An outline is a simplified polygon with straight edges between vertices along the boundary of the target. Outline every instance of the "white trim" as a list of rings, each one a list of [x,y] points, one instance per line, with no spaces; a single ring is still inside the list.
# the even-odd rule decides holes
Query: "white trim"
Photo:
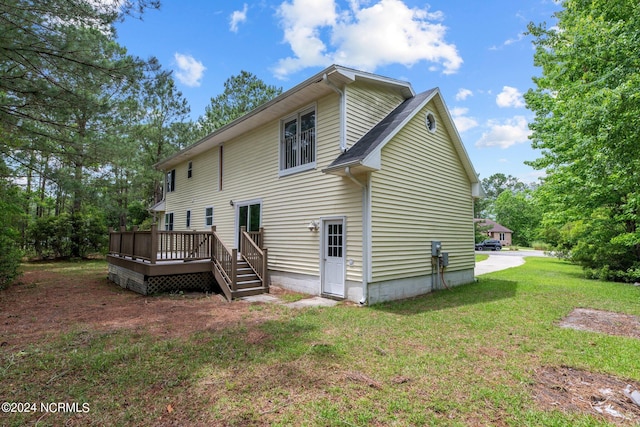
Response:
[[[400,124],[395,126],[394,131],[387,136],[366,158],[356,164],[350,165],[354,168],[361,165],[365,166],[376,165],[379,160],[380,153],[384,146],[392,140],[429,102],[434,101],[437,110],[443,117],[443,124],[446,130],[450,133],[452,143],[472,186],[472,196],[476,197],[480,197],[484,194],[480,184],[480,180],[474,168],[468,153],[456,128],[452,117],[438,88],[435,88],[431,94],[403,120]],[[337,167],[342,170],[346,165],[341,165]]]
[[[314,170],[316,167],[316,161],[309,163],[301,165],[295,167],[282,170],[279,170],[279,177],[283,177],[291,175],[310,170]]]
[[[425,125],[427,129],[430,133],[435,134],[437,130],[437,122],[435,114],[430,110],[426,110],[428,111],[425,111]],[[430,127],[430,122],[432,122],[432,127]],[[431,116],[432,120],[429,119],[429,116]]]
[[[409,82],[386,77],[337,65],[331,65],[308,79],[258,107],[249,113],[225,125],[171,156],[156,163],[154,167],[159,170],[165,170],[199,154],[221,143],[232,139],[261,125],[276,119],[276,115],[284,109],[289,110],[294,108],[305,100],[318,99],[324,94],[331,93],[331,88],[323,82],[323,77],[326,73],[329,79],[333,80],[336,85],[352,84],[356,79],[362,79],[393,88],[400,91],[406,99],[415,96],[415,92]],[[320,83],[325,90],[319,88]]]
[[[320,245],[319,250],[320,294],[327,294],[342,298],[346,297],[345,287],[346,289],[346,275],[347,267],[346,263],[347,255],[347,216],[328,216],[326,217],[320,217]],[[336,294],[329,294],[324,291],[325,283],[325,266],[324,253],[326,242],[325,223],[331,221],[341,221],[342,225],[342,257],[343,261],[342,263],[343,267],[342,276],[342,292],[340,295]]]
[[[318,144],[318,138],[317,134],[318,124],[318,113],[317,102],[314,102],[280,119],[279,124],[278,152],[279,170],[279,176],[281,177],[308,170],[315,169],[317,160]],[[300,135],[301,119],[302,116],[311,112],[313,112],[314,116],[314,132],[313,155],[313,161],[288,168],[284,167],[283,149],[284,135],[284,124],[293,120],[296,120],[296,132],[298,136]],[[299,155],[300,150],[298,149],[295,155]]]
[[[363,285],[367,291],[368,285],[372,280],[372,191],[371,187],[372,179],[371,174],[367,175],[366,202],[366,216],[363,211],[363,217],[366,224],[366,247],[365,253],[363,253],[363,259],[365,256],[367,261],[366,268],[367,272],[363,271],[363,281],[365,280],[368,282]],[[368,298],[368,292],[365,292],[364,298]],[[365,209],[364,203],[362,208]],[[362,233],[365,233],[364,229]]]
[[[164,219],[163,229],[166,231],[172,231],[175,227],[175,215],[173,211],[169,211],[171,212],[165,212]],[[167,227],[169,223],[167,221],[168,214],[169,215],[173,216],[172,217],[171,225],[172,224],[171,230],[168,229]]]
[[[259,227],[262,227],[263,209],[263,199],[261,198],[252,199],[243,201],[234,201],[234,205],[235,211],[234,215],[235,219],[234,224],[234,237],[235,247],[239,249],[239,243],[238,238],[240,226],[239,225],[239,211],[240,207],[253,205],[258,204],[260,205],[260,210]]]
[[[385,145],[395,137],[416,115],[419,112],[433,99],[436,94],[440,92],[436,89],[417,107],[413,109],[413,110],[400,124],[395,126],[394,130],[364,159],[361,163],[366,165],[369,164],[373,164],[377,155],[378,159],[380,156],[379,152],[381,152]]]
[[[205,227],[209,227],[213,226],[214,222],[215,214],[214,206],[205,206],[204,211],[204,225]],[[207,209],[211,208],[211,224],[207,224]]]

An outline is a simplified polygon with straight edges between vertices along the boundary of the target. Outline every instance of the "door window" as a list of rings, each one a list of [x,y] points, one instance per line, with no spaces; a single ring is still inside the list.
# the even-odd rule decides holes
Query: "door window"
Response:
[[[238,207],[238,245],[240,240],[241,227],[246,227],[246,231],[250,232],[255,231],[259,231],[261,223],[261,203],[256,203],[252,204],[242,205]]]
[[[328,224],[327,227],[327,246],[326,244],[327,257],[337,257],[341,258],[343,250],[343,243],[342,224]]]

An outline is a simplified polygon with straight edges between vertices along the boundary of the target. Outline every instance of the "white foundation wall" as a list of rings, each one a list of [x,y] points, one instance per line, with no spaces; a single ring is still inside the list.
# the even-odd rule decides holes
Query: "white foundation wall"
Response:
[[[371,283],[368,286],[368,305],[378,304],[383,302],[404,299],[418,296],[426,294],[436,290],[445,289],[441,282],[434,284],[432,281],[432,274],[425,275],[399,279],[394,279],[386,281]],[[449,272],[445,272],[444,278],[448,287],[471,283],[474,281],[474,269]],[[438,281],[437,276],[433,276],[435,281]]]

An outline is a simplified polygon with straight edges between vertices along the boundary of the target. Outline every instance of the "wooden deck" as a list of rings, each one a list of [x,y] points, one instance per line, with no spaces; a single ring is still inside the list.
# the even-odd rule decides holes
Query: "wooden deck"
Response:
[[[109,231],[109,253],[106,258],[109,265],[109,278],[121,286],[146,295],[151,293],[192,289],[211,291],[220,290],[229,300],[243,296],[269,292],[267,249],[261,247],[263,240],[263,230],[250,233],[243,229],[241,233],[241,244],[244,254],[240,257],[236,249],[229,249],[222,243],[214,227],[209,231],[158,231],[155,225],[150,231],[127,230]]]

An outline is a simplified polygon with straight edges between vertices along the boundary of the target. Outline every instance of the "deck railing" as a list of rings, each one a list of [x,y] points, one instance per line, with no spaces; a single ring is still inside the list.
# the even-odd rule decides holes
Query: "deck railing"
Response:
[[[241,242],[242,254],[245,259],[250,265],[262,282],[264,287],[268,287],[267,275],[268,277],[268,253],[266,248],[262,248],[259,242],[262,242],[263,231],[262,227],[259,232],[248,233],[245,226],[241,227],[241,228]]]
[[[233,249],[229,250],[224,244],[217,234],[215,225],[212,228],[212,242],[211,246],[212,258],[214,265],[223,278],[226,283],[232,292],[237,290],[237,249]]]
[[[135,260],[149,261],[152,265],[161,260],[176,260],[189,261],[211,259],[211,231],[158,231],[157,226],[153,225],[151,231],[140,231],[136,229],[129,231],[122,229],[118,232],[110,228],[109,239],[109,254],[124,257],[129,257]]]

